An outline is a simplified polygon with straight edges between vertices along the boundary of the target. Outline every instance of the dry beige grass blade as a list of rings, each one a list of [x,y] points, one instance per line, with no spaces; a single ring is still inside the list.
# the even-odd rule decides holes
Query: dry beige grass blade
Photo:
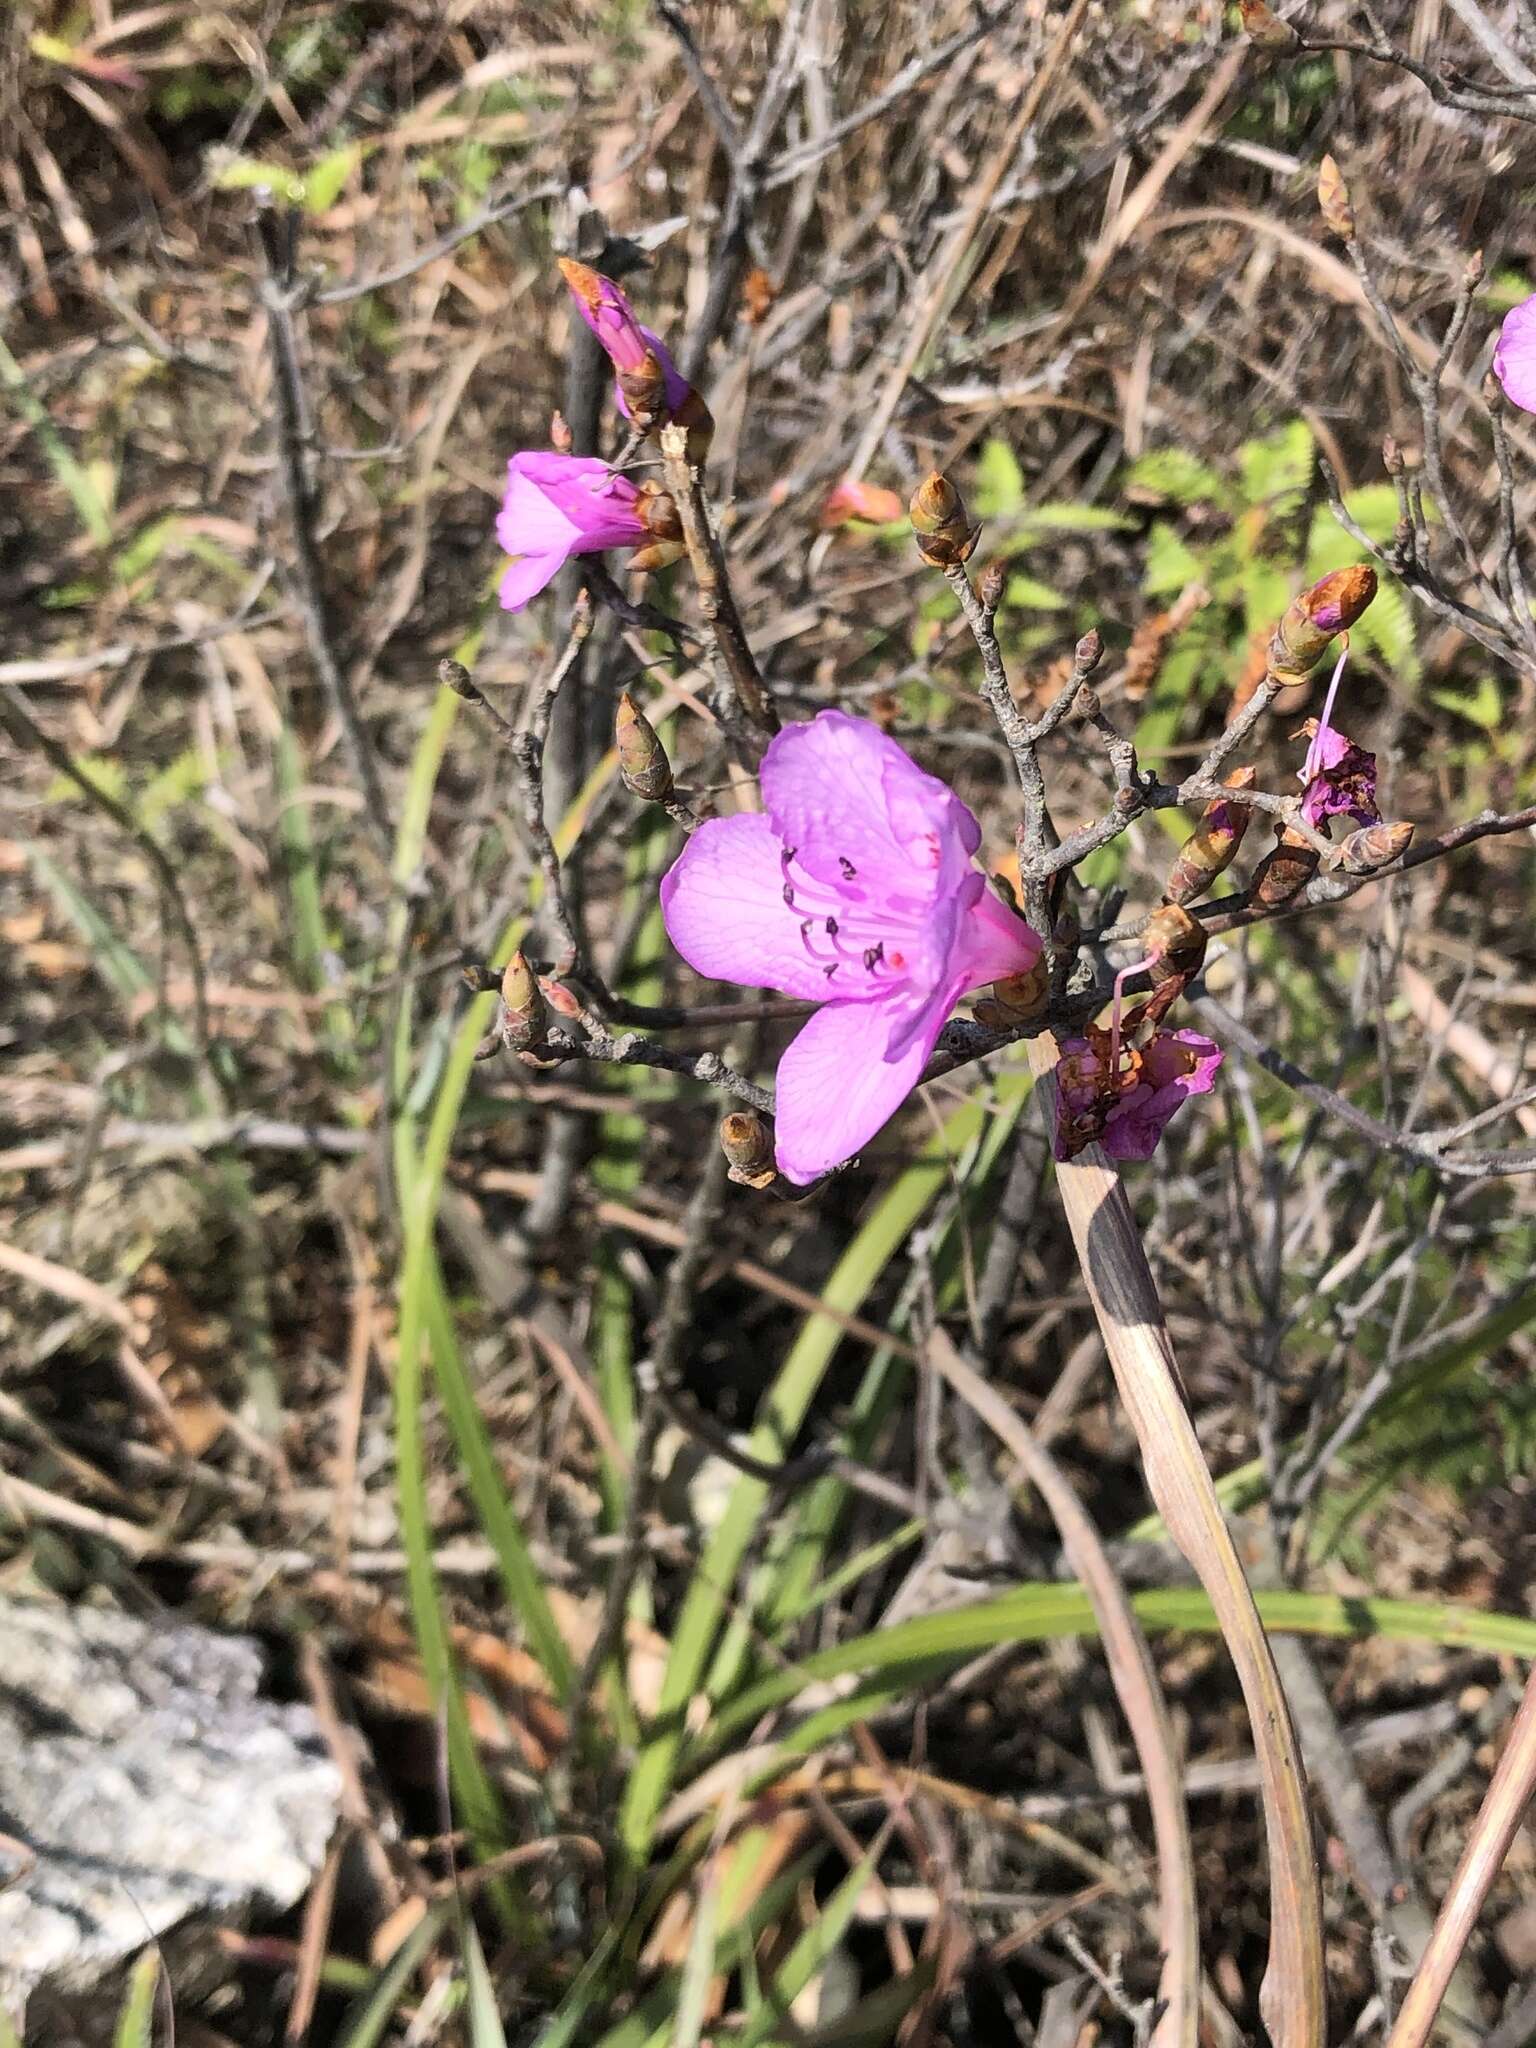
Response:
[[[1211,1601],[1242,1687],[1252,1727],[1266,1827],[1271,1903],[1270,1954],[1260,1994],[1260,2010],[1275,2048],[1320,2048],[1327,2035],[1319,1884],[1306,1782],[1292,1720],[1268,1643],[1189,1416],[1161,1306],[1124,1186],[1097,1146],[1056,1168],[1063,1204],[1120,1395],[1135,1430],[1149,1492],[1175,1543],[1193,1568]],[[1045,1033],[1029,1041],[1031,1064],[1038,1079],[1051,1078],[1058,1055],[1054,1039]]]
[[[1536,1789],[1536,1673],[1533,1669],[1502,1754],[1435,1923],[1434,1930],[1389,2037],[1386,2048],[1424,2048],[1486,1897],[1502,1866]]]
[[[942,1329],[932,1331],[929,1357],[937,1370],[1018,1461],[1057,1524],[1067,1561],[1082,1583],[1093,1606],[1112,1679],[1145,1775],[1158,1867],[1158,1932],[1164,1960],[1159,1983],[1160,2015],[1151,2037],[1151,2048],[1195,2048],[1199,2035],[1200,1983],[1197,1900],[1193,1856],[1174,1737],[1159,1679],[1142,1631],[1092,1521],[1056,1463],[1012,1409],[961,1356]]]

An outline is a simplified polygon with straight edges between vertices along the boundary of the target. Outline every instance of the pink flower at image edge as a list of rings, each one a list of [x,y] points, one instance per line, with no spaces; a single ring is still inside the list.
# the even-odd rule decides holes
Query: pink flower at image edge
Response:
[[[944,1023],[964,992],[1034,966],[1040,942],[971,864],[982,835],[970,809],[870,722],[830,709],[778,733],[764,756],[760,777],[765,813],[709,820],[697,830],[660,887],[666,928],[677,951],[702,975],[819,1003],[781,1059],[777,1077],[776,1162],[785,1178],[805,1186],[850,1158],[882,1128],[917,1084]]]
[[[1528,412],[1536,413],[1536,294],[1532,294],[1505,315],[1493,356],[1493,370],[1510,402]]]
[[[637,489],[600,459],[525,450],[510,459],[507,489],[497,518],[497,539],[504,552],[515,557],[502,578],[498,595],[503,609],[518,611],[549,584],[568,558],[613,547],[642,545],[649,535],[636,510]]]

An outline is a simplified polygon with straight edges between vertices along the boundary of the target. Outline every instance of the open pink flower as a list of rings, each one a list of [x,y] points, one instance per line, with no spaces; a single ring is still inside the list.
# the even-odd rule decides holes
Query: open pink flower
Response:
[[[589,267],[569,259],[560,259],[560,269],[579,313],[613,364],[616,374],[615,399],[624,418],[635,421],[632,397],[652,383],[659,371],[664,417],[680,420],[691,428],[709,417],[692,385],[677,368],[671,354],[657,335],[638,321],[622,287]]]
[[[1197,1032],[1158,1030],[1138,1049],[1123,1040],[1118,1047],[1111,1075],[1110,1033],[1093,1026],[1086,1037],[1063,1040],[1056,1073],[1057,1105],[1054,1154],[1058,1161],[1072,1159],[1091,1142],[1098,1142],[1111,1159],[1140,1162],[1151,1156],[1172,1116],[1187,1098],[1210,1091],[1223,1058],[1220,1048]]]
[[[761,784],[766,813],[706,821],[660,886],[666,928],[679,953],[701,974],[821,1003],[788,1048],[778,1070],[776,1158],[781,1174],[806,1185],[852,1156],[889,1120],[919,1080],[940,1030],[961,995],[982,984],[1025,971],[1040,957],[1039,941],[972,866],[981,831],[970,810],[873,724],[833,709],[779,732],[763,757]]]
[[[1505,317],[1493,357],[1493,369],[1508,399],[1523,410],[1536,413],[1536,293],[1516,305]]]
[[[597,459],[540,451],[521,451],[510,460],[508,486],[497,520],[497,538],[505,553],[515,557],[500,583],[499,596],[503,609],[518,611],[549,584],[570,557],[614,547],[644,545],[650,536],[637,508],[639,494],[633,484]]]

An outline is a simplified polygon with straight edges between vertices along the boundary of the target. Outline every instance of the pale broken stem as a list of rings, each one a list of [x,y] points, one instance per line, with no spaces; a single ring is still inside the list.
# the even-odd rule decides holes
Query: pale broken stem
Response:
[[[1275,1664],[1187,1409],[1161,1305],[1125,1190],[1098,1147],[1090,1147],[1075,1160],[1057,1163],[1058,1182],[1071,1233],[1120,1395],[1137,1438],[1149,1492],[1173,1540],[1193,1568],[1211,1601],[1241,1685],[1251,1723],[1265,1819],[1271,1896],[1269,1959],[1260,1992],[1260,2011],[1275,2048],[1320,2048],[1327,2035],[1320,1893],[1307,1790],[1296,1734]],[[1031,1067],[1039,1080],[1051,1078],[1059,1054],[1053,1038],[1045,1033],[1029,1041]]]
[[[677,508],[702,612],[712,645],[741,715],[761,735],[770,735],[778,729],[777,715],[746,637],[730,587],[723,556],[712,529],[697,467],[688,462],[685,428],[673,423],[663,428],[660,437],[667,488]]]
[[[1387,2048],[1424,2048],[1485,1900],[1501,1868],[1536,1789],[1536,1671],[1532,1670],[1510,1733],[1435,1924],[1434,1929],[1388,2039]]]
[[[1149,2048],[1195,2048],[1199,2034],[1200,1982],[1196,1885],[1179,1758],[1163,1693],[1146,1640],[1096,1528],[1053,1458],[1014,1411],[961,1355],[943,1330],[937,1327],[929,1338],[929,1356],[935,1368],[1015,1458],[1056,1522],[1068,1563],[1084,1587],[1094,1611],[1114,1687],[1133,1740],[1146,1785],[1158,1871],[1158,1935],[1163,1958],[1158,1997],[1160,2011]]]

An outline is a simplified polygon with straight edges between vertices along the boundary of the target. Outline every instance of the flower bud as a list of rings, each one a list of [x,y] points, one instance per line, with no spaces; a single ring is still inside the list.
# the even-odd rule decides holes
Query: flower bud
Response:
[[[1484,253],[1479,249],[1473,252],[1464,264],[1463,277],[1464,287],[1469,291],[1474,290],[1482,283],[1486,269]]]
[[[1404,473],[1405,465],[1402,450],[1395,437],[1389,433],[1384,436],[1382,443],[1382,456],[1384,468],[1389,476],[1396,478]]]
[[[993,560],[986,565],[977,580],[977,592],[984,609],[989,615],[995,614],[1002,601],[1006,584],[1006,571],[1003,562]]]
[[[1350,833],[1338,846],[1337,862],[1346,872],[1359,875],[1373,873],[1400,857],[1407,849],[1416,833],[1414,823],[1407,821],[1390,822],[1381,821]]]
[[[486,963],[474,960],[466,960],[461,967],[461,977],[464,985],[471,994],[486,993],[498,989],[501,978],[500,972]]]
[[[1358,564],[1329,573],[1291,602],[1276,627],[1268,651],[1268,672],[1271,678],[1287,686],[1302,681],[1318,663],[1332,639],[1355,623],[1377,594],[1376,570],[1367,564]]]
[[[547,1004],[557,1015],[572,1021],[580,1020],[582,1013],[581,1003],[572,990],[562,981],[553,975],[539,977],[538,987]]]
[[[1146,953],[1152,963],[1150,973],[1154,986],[1175,977],[1186,981],[1198,973],[1205,957],[1207,936],[1204,926],[1186,910],[1177,905],[1166,903],[1149,917],[1145,932]]]
[[[627,406],[632,423],[642,433],[648,433],[667,422],[666,379],[662,363],[654,350],[647,348],[637,366],[633,368],[615,367],[615,379]]]
[[[663,803],[672,795],[673,777],[668,757],[654,729],[627,690],[620,695],[615,720],[615,742],[622,781],[631,793],[647,802]]]
[[[991,993],[995,1006],[1005,1013],[1008,1024],[1015,1024],[1032,1020],[1044,1013],[1049,994],[1049,967],[1042,952],[1030,969],[993,983]]]
[[[481,694],[470,673],[463,663],[451,658],[445,658],[438,663],[437,674],[440,684],[448,688],[466,702],[478,702]]]
[[[1103,642],[1101,633],[1095,627],[1081,637],[1074,650],[1074,665],[1085,676],[1098,666],[1103,654]]]
[[[1185,842],[1169,874],[1163,893],[1165,903],[1182,906],[1203,894],[1232,861],[1240,847],[1252,815],[1250,807],[1219,797],[1208,803],[1192,836]],[[1235,789],[1251,789],[1257,776],[1253,767],[1242,767],[1227,778],[1227,785]]]
[[[681,540],[656,541],[633,551],[628,560],[628,568],[640,573],[647,573],[668,567],[683,559],[687,551],[685,543]]]
[[[683,535],[682,522],[674,499],[665,488],[651,479],[639,486],[633,509],[649,535],[656,540],[666,541],[679,540]]]
[[[523,1053],[543,1040],[549,1022],[546,1005],[539,983],[521,950],[513,953],[502,975],[500,1032],[503,1043],[510,1052]]]
[[[1239,0],[1239,8],[1243,30],[1257,47],[1278,52],[1294,50],[1299,46],[1300,38],[1296,30],[1274,13],[1264,0]]]
[[[1317,185],[1318,204],[1325,227],[1342,241],[1351,242],[1355,236],[1355,219],[1347,187],[1335,159],[1326,153],[1320,163]]]
[[[562,412],[557,409],[552,412],[549,424],[549,435],[551,446],[557,453],[570,453],[574,445],[574,437],[571,429]]]
[[[754,1110],[732,1112],[724,1117],[719,1128],[719,1139],[728,1163],[728,1178],[735,1183],[759,1189],[768,1187],[777,1177],[772,1133],[767,1120]]]
[[[964,505],[957,490],[942,473],[934,472],[929,475],[912,496],[909,506],[909,516],[921,555],[931,566],[946,569],[961,566],[974,550],[981,529],[969,527]]]
[[[1270,908],[1290,903],[1313,877],[1319,864],[1319,854],[1301,836],[1282,824],[1277,824],[1275,845],[1262,861],[1255,873],[1252,892],[1254,900]]]

